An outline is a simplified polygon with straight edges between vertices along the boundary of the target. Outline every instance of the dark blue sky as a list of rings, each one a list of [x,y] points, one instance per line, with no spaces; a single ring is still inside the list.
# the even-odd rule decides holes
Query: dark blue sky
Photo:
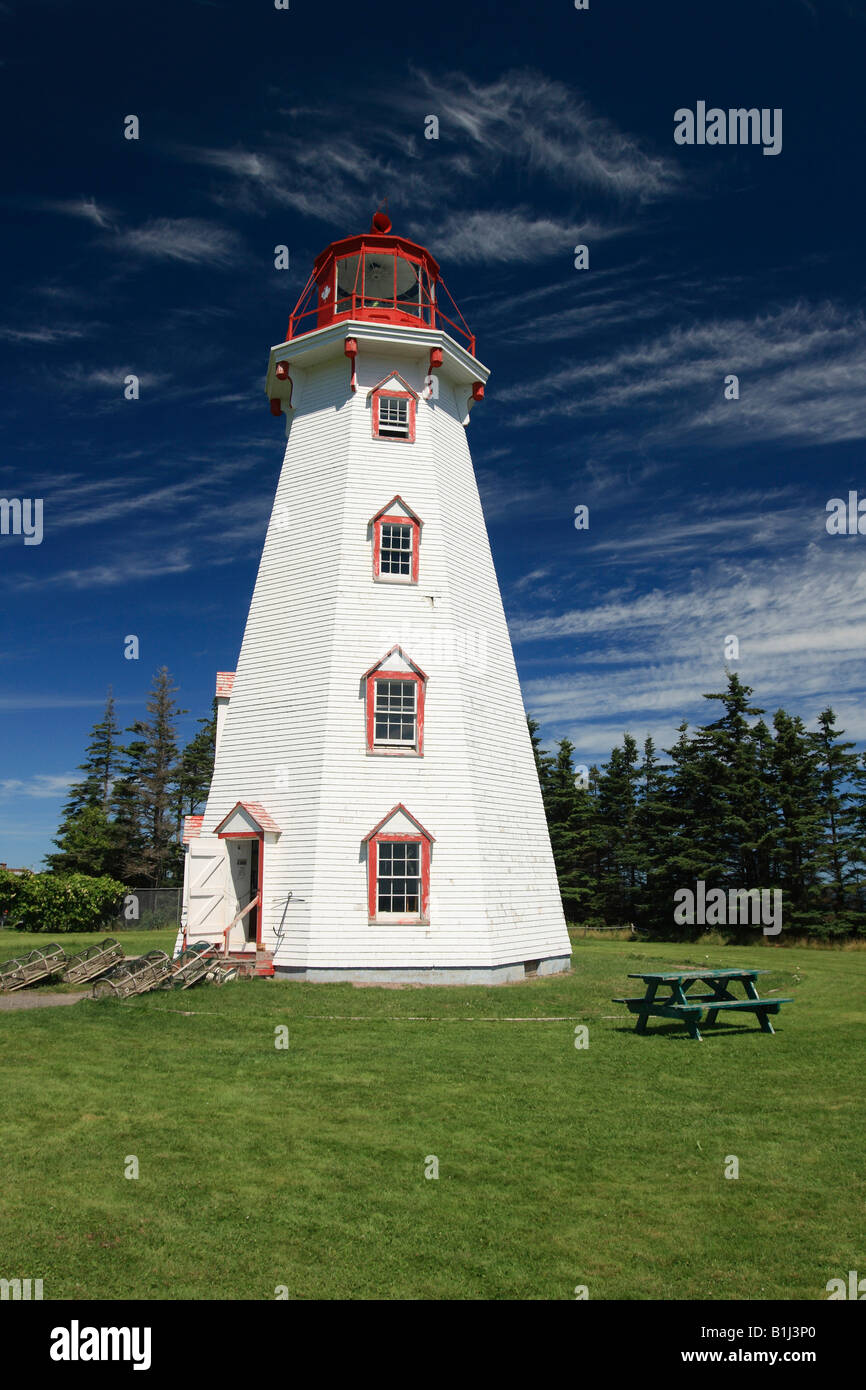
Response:
[[[866,600],[866,536],[828,536],[825,503],[856,488],[866,497],[863,305],[863,72],[866,0],[734,0],[726,5],[596,0],[582,13],[569,1],[371,6],[292,1],[287,13],[262,0],[130,4],[0,3],[4,145],[1,496],[44,498],[43,544],[0,535],[0,861],[38,865],[110,683],[124,724],[141,715],[152,672],[166,663],[180,684],[186,737],[209,708],[215,670],[234,668],[284,444],[283,423],[271,418],[262,389],[269,345],[279,342],[315,254],[332,239],[364,229],[384,197],[396,229],[431,247],[493,373],[485,403],[473,412],[469,435],[528,708],[551,739],[567,732],[582,763],[604,758],[625,729],[669,746],[680,718],[706,719],[701,693],[723,682],[725,636],[739,636],[738,670],[770,713],[781,704],[811,720],[829,699],[854,738],[866,741],[862,695]],[[783,109],[783,148],[675,145],[674,111],[697,105]],[[126,374],[141,377],[141,400],[122,399]],[[590,270],[574,270],[574,245],[590,245]],[[290,246],[291,270],[274,270],[275,244]],[[140,637],[141,660],[124,661],[123,638]],[[140,140],[123,139],[125,115],[140,117]],[[740,400],[723,399],[727,374],[740,376]],[[588,532],[572,525],[578,503],[591,507]],[[424,140],[426,115],[439,116],[440,140]]]

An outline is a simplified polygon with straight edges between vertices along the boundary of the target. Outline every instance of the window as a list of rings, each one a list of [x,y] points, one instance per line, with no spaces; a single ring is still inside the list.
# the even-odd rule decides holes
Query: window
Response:
[[[381,841],[377,842],[378,863],[377,868],[377,913],[420,914],[421,892],[421,841]]]
[[[375,685],[374,746],[389,745],[407,745],[413,748],[417,745],[417,718],[416,695],[418,684],[416,680],[376,679]]]
[[[432,837],[403,804],[399,803],[364,838],[367,849],[368,897],[368,914],[371,922],[381,921],[392,924],[429,923],[429,898]]]
[[[409,432],[409,401],[404,398],[389,396],[380,396],[379,401],[378,437],[407,437]]]
[[[373,550],[373,579],[384,582],[411,584],[418,582],[421,521],[406,505],[399,496],[395,496],[371,518],[368,524],[372,527]]]
[[[411,524],[383,522],[381,530],[380,559],[380,574],[411,577],[413,542],[413,528]]]
[[[372,432],[375,439],[412,443],[415,439],[417,392],[397,373],[393,372],[368,393],[372,408]]]
[[[365,674],[366,691],[367,754],[423,756],[424,714],[426,675],[396,646],[379,662]]]

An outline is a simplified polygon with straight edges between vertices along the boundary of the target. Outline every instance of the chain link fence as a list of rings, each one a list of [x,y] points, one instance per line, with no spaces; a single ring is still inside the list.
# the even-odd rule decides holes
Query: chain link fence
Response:
[[[182,888],[178,886],[165,888],[128,888],[120,911],[111,924],[113,931],[163,929],[180,926],[182,903]]]

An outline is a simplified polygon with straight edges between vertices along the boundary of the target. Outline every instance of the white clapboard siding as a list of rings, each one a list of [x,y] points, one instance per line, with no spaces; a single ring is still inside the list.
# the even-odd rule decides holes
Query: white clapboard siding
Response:
[[[515,665],[466,438],[467,386],[453,388],[446,368],[439,375],[439,400],[418,400],[415,443],[373,440],[367,392],[396,368],[414,389],[423,394],[429,346],[399,356],[356,327],[358,391],[350,392],[348,363],[337,342],[332,355],[305,369],[292,364],[293,405],[288,442],[224,725],[202,829],[208,836],[238,801],[260,802],[280,828],[279,839],[264,846],[262,934],[279,967],[325,970],[494,967],[528,960],[568,958],[570,949]],[[368,921],[365,835],[400,801],[433,837],[429,923],[407,926]],[[428,674],[423,758],[367,756],[363,676],[397,643]],[[418,585],[373,583],[369,519],[397,494],[422,521]],[[460,648],[470,638],[469,660]]]

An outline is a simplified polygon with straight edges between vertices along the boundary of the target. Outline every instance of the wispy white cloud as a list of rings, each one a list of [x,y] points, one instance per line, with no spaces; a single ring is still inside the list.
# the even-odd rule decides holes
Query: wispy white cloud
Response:
[[[514,420],[518,425],[533,425],[553,416],[604,421],[604,416],[622,416],[627,409],[647,411],[659,423],[640,428],[642,444],[680,441],[696,436],[729,446],[732,436],[753,442],[782,438],[799,444],[859,439],[866,435],[866,396],[861,388],[866,375],[866,339],[863,314],[826,303],[815,305],[799,302],[747,319],[714,317],[685,328],[678,327],[605,355],[595,354],[550,374],[517,384],[509,393],[509,401],[533,400]],[[634,443],[634,425],[624,427],[617,421],[606,438],[607,447]],[[723,382],[731,373],[740,378],[740,400],[726,401]]]
[[[81,325],[68,326],[53,325],[49,326],[40,326],[27,329],[16,329],[6,326],[0,326],[0,338],[9,341],[23,343],[30,343],[45,345],[77,339],[84,337],[87,330]]]
[[[530,262],[557,254],[567,257],[573,245],[586,240],[598,241],[616,234],[622,229],[597,223],[583,223],[540,216],[524,206],[508,210],[490,210],[451,214],[445,225],[436,229],[436,255],[455,263]],[[409,225],[410,234],[421,242],[429,230],[420,221]]]
[[[736,559],[714,557],[685,579],[640,592],[630,581],[598,603],[593,601],[510,620],[511,635],[517,640],[526,708],[558,734],[565,732],[584,752],[583,761],[607,753],[624,729],[670,743],[681,718],[705,723],[709,709],[700,692],[724,688],[725,642],[732,635],[739,640],[739,658],[726,663],[755,689],[756,703],[771,713],[780,705],[810,720],[830,702],[853,739],[866,741],[866,706],[862,698],[866,636],[866,574],[856,545],[836,544],[825,534],[823,539],[773,555],[760,549]]]
[[[418,72],[418,84],[409,91],[395,94],[395,103],[420,114],[425,111],[439,115],[441,140],[455,133],[475,146],[486,164],[514,161],[562,186],[602,192],[623,198],[647,201],[666,195],[681,186],[683,175],[675,160],[651,152],[642,142],[591,108],[579,92],[537,70],[515,69],[490,82],[480,82],[460,72],[440,80],[423,71]]]
[[[230,265],[238,260],[241,252],[241,239],[236,232],[207,221],[190,218],[156,218],[137,228],[132,228],[116,233],[116,245],[118,249],[148,258],[181,262],[187,264],[206,264],[222,268]]]
[[[118,399],[122,398],[125,379],[129,374],[135,374],[138,378],[141,388],[150,388],[161,385],[170,379],[168,374],[143,371],[134,371],[131,365],[103,367],[85,367],[79,363],[72,363],[58,374],[61,382],[67,389],[82,390],[112,390],[117,391]]]
[[[77,199],[65,200],[43,200],[39,205],[43,210],[84,219],[101,228],[105,228],[111,226],[114,220],[115,214],[109,207],[99,205],[93,197],[82,197]]]
[[[230,177],[210,191],[216,203],[260,216],[269,202],[336,225],[364,225],[380,195],[399,188],[401,204],[418,210],[408,230],[453,263],[531,261],[567,253],[581,238],[597,242],[625,230],[637,206],[665,198],[684,187],[678,162],[650,151],[643,143],[592,109],[579,92],[536,71],[516,70],[485,84],[459,73],[435,80],[425,71],[413,72],[411,83],[388,86],[386,122],[383,103],[367,91],[362,113],[349,133],[341,113],[322,113],[313,129],[273,139],[266,149],[182,147],[179,156]],[[505,173],[523,192],[515,206],[486,207],[479,191],[501,186]],[[526,202],[526,188],[540,186],[560,209],[539,211]],[[439,141],[424,140],[424,122],[427,114],[439,116]],[[430,237],[430,212],[436,211],[436,237]]]
[[[37,774],[28,779],[0,779],[0,797],[15,798],[23,797],[52,798],[64,793],[75,780],[74,774],[55,775],[51,774]],[[4,701],[0,701],[0,707],[10,708]]]
[[[21,573],[10,577],[10,587],[20,593],[55,589],[78,590],[109,588],[187,572],[194,567],[195,560],[187,550],[166,548],[147,555],[126,553],[92,566],[72,567],[53,573]]]

